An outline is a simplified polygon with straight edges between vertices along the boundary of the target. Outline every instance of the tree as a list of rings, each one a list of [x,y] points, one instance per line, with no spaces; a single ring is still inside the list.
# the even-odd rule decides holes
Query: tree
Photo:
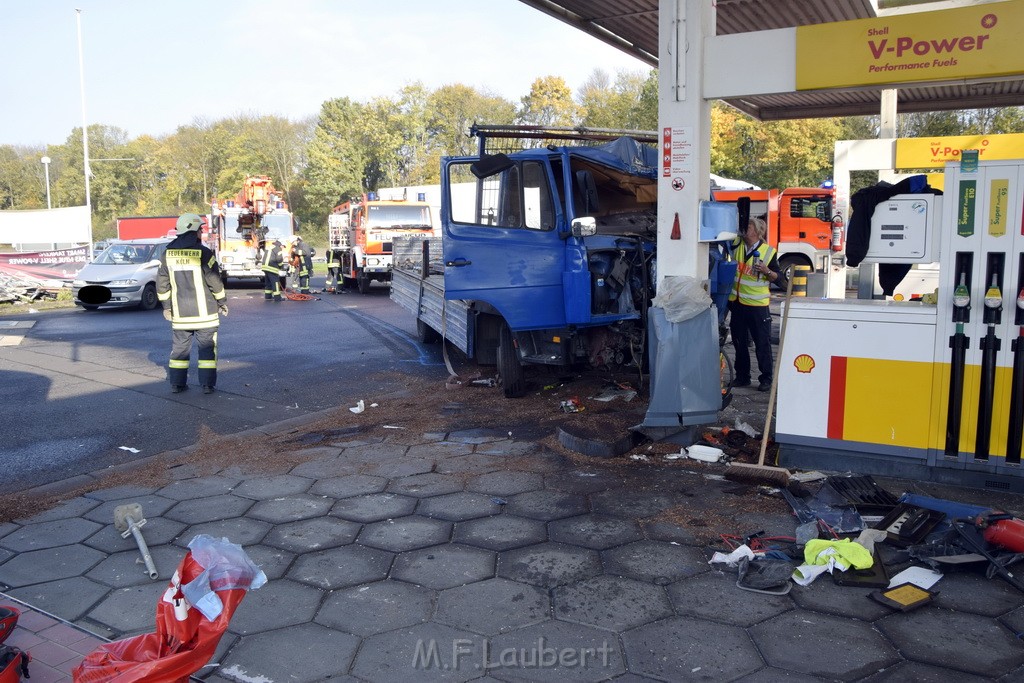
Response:
[[[576,105],[573,101],[571,92],[563,78],[555,76],[546,76],[534,80],[529,94],[523,97],[515,122],[525,125],[569,127],[576,125],[578,114]]]
[[[307,162],[304,172],[306,192],[306,200],[311,212],[324,217],[340,202],[363,191],[363,176],[368,157],[362,134],[363,106],[347,98],[340,98],[324,102],[307,148],[306,158]]]

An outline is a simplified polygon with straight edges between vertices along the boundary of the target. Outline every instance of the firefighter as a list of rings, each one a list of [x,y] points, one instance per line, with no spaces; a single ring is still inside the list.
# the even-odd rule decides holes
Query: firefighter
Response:
[[[260,267],[264,274],[264,288],[265,300],[282,301],[282,288],[280,280],[281,268],[283,261],[282,245],[280,241],[275,239],[271,248],[264,248]]]
[[[338,248],[338,242],[336,239],[332,244],[332,248],[328,249],[326,257],[327,271],[327,276],[326,287],[321,291],[332,293],[338,293],[341,288],[341,280],[342,276],[341,263],[341,253]]]
[[[315,250],[307,245],[299,235],[295,235],[293,245],[291,251],[291,260],[296,269],[298,281],[299,292],[303,294],[310,294],[310,278],[313,272],[312,257],[315,253]]]
[[[176,237],[161,256],[157,277],[157,295],[163,306],[163,316],[172,324],[172,347],[169,363],[168,377],[173,394],[186,390],[193,337],[198,345],[198,378],[205,394],[213,393],[217,377],[217,338],[220,316],[228,316],[226,294],[215,253],[201,243],[202,217],[195,214],[183,214],[176,222]]]

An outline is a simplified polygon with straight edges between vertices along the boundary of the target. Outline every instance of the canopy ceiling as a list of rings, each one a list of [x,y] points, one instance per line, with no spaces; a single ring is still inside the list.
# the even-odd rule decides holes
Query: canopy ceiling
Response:
[[[717,35],[723,35],[848,20],[883,17],[895,14],[980,4],[997,0],[717,0]],[[525,4],[552,16],[629,53],[653,67],[658,67],[658,0],[520,0]],[[798,92],[728,99],[727,103],[762,120],[879,114],[882,89],[875,87],[841,90]],[[901,88],[898,92],[898,111],[909,112],[1024,105],[1024,77],[990,81]]]

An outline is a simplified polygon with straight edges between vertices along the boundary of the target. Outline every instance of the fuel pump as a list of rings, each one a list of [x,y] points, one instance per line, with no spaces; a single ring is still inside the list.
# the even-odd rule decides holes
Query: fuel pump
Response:
[[[977,424],[974,458],[980,460],[988,460],[990,453],[993,403],[995,390],[997,354],[1001,346],[1001,341],[996,335],[996,326],[1001,323],[1002,297],[1000,282],[1002,277],[1003,253],[991,253],[988,255],[989,287],[985,292],[983,321],[987,329],[980,346],[982,353]]]
[[[958,283],[954,290],[952,300],[953,310],[952,319],[955,324],[955,332],[950,338],[949,344],[952,351],[946,426],[945,455],[954,457],[959,453],[964,376],[969,339],[965,333],[964,326],[970,319],[970,292],[968,280],[973,254],[960,252],[957,256],[957,271],[959,275]]]
[[[1011,343],[1011,349],[1013,354],[1009,422],[1006,453],[1006,463],[1020,465],[1021,457],[1021,443],[1024,436],[1024,253],[1019,257],[1018,280],[1018,293],[1014,315],[1014,324],[1018,326],[1018,335]]]

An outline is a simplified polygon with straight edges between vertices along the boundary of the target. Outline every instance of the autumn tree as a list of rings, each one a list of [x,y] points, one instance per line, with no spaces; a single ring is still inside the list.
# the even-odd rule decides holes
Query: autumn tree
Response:
[[[529,93],[521,99],[515,122],[524,125],[566,127],[577,125],[578,109],[573,99],[571,91],[563,78],[556,76],[546,76],[534,80]]]

